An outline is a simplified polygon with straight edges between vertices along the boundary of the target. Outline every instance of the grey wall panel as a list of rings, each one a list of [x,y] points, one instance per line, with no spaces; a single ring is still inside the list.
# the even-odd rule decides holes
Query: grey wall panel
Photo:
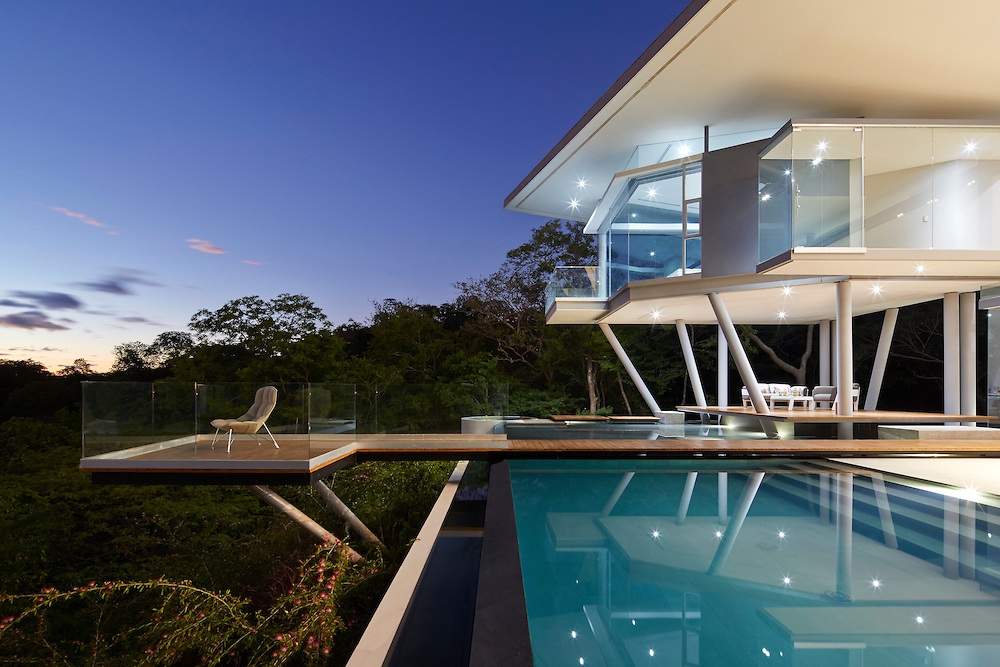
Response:
[[[758,154],[770,140],[763,140],[707,153],[703,156],[702,223],[702,276],[709,277],[755,273],[758,257]]]

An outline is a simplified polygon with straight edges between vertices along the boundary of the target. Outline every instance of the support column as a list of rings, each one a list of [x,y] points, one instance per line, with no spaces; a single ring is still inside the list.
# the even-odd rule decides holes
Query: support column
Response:
[[[296,523],[308,531],[321,541],[327,543],[331,543],[345,549],[351,562],[363,562],[364,558],[348,547],[344,546],[340,540],[313,520],[300,510],[266,486],[260,485],[251,485],[250,489],[257,497],[283,513]]]
[[[764,473],[759,472],[750,474],[732,518],[726,527],[725,532],[708,571],[708,575],[718,575],[724,566],[764,477]]]
[[[961,413],[965,415],[976,415],[976,367],[977,347],[976,324],[976,296],[974,292],[960,294],[959,300],[960,322],[960,356],[961,374],[960,405]],[[975,421],[963,422],[968,426],[975,426]]]
[[[683,320],[677,320],[675,324],[683,354],[689,379],[693,390],[695,401],[699,408],[707,408],[707,403],[693,351],[686,325]],[[703,423],[707,423],[707,415],[703,413],[701,419]]]
[[[718,521],[720,525],[725,525],[728,519],[728,473],[720,472],[718,475]]]
[[[820,473],[818,481],[818,492],[819,498],[818,502],[819,510],[819,517],[820,523],[825,525],[829,523],[831,514],[830,487],[831,489],[830,480],[831,477],[829,473]]]
[[[312,486],[335,512],[343,518],[364,540],[377,545],[380,549],[385,550],[385,546],[377,537],[352,511],[322,480],[317,480],[313,482]]]
[[[885,311],[882,328],[874,362],[870,381],[866,391],[866,395],[864,407],[865,411],[876,410],[891,344],[898,315],[898,308],[890,308]]]
[[[600,328],[618,357],[652,413],[657,416],[662,412],[654,398],[629,358],[608,324],[603,323],[599,323]]]
[[[757,414],[770,415],[770,409],[758,385],[756,377],[750,364],[748,358],[723,301],[718,293],[708,293],[708,297],[715,313],[719,325],[722,329],[742,380],[748,391],[751,402]],[[769,438],[777,438],[777,430],[772,420],[762,420],[761,424]]]
[[[852,314],[852,284],[848,281],[837,282],[837,382],[838,416],[853,416],[853,337]],[[838,427],[838,439],[853,439],[853,422],[839,422]]]
[[[831,386],[831,357],[830,334],[830,320],[823,320],[819,322],[818,330],[819,344],[819,380],[818,385]]]
[[[729,386],[729,373],[728,369],[729,357],[728,345],[721,324],[718,328],[717,339],[718,343],[717,348],[718,352],[717,385],[718,407],[723,408],[728,406]]]
[[[872,473],[871,479],[882,526],[884,540],[887,547],[895,549],[899,547],[894,529],[894,525],[883,476],[881,473]]]
[[[953,579],[959,579],[959,498],[944,496],[943,501],[944,508],[943,521],[943,573],[946,578]]]
[[[600,517],[608,517],[611,513],[633,477],[635,474],[634,470],[623,474],[618,484],[606,504],[601,513]]]
[[[698,474],[695,472],[688,472],[680,503],[675,521],[676,525],[682,525],[686,520],[687,513],[689,508]]]
[[[838,383],[838,371],[839,367],[838,354],[838,342],[837,322],[835,320],[831,322],[831,371],[830,384],[836,386]]]
[[[959,293],[946,293],[943,299],[943,361],[944,383],[944,414],[955,415],[961,413],[960,363],[959,300]],[[958,422],[951,422],[952,426]]]
[[[852,569],[853,508],[853,474],[847,473],[838,473],[836,477],[838,482],[838,491],[837,496],[838,506],[836,530],[837,550],[836,583],[836,595],[840,600],[848,601],[852,600],[852,589],[851,585]]]
[[[976,569],[976,502],[969,500],[962,500],[960,504],[959,566],[959,573],[962,578],[975,579]]]

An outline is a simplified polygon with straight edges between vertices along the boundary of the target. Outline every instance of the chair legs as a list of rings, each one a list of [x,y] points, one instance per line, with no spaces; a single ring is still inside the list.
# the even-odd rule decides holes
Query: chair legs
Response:
[[[230,453],[233,440],[233,430],[229,428],[228,434],[227,449],[227,453]],[[265,423],[263,426],[275,447],[275,448],[280,449],[280,448],[273,435]],[[217,440],[221,429],[217,429],[215,436],[212,443],[213,450],[215,443]],[[260,444],[257,433],[256,432],[252,434],[258,445]]]

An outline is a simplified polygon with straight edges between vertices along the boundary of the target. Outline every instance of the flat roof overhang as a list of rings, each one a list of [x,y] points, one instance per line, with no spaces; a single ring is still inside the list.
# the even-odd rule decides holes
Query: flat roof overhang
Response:
[[[706,125],[712,137],[778,129],[791,118],[1000,119],[1000,87],[990,84],[1000,78],[1000,59],[995,57],[996,34],[1000,31],[1000,4],[992,0],[971,0],[951,5],[884,0],[846,0],[833,4],[816,0],[694,0],[554,147],[505,200],[505,209],[586,222],[617,171],[623,170],[636,146],[702,136]],[[581,177],[592,185],[578,188]]]
[[[720,293],[733,322],[740,324],[808,324],[836,318],[836,283],[846,280],[852,281],[852,313],[861,315],[938,299],[947,293],[974,292],[1000,281],[1000,251],[837,248],[797,248],[761,266],[758,274],[703,278],[699,275],[630,282],[608,300],[557,299],[547,313],[548,324],[645,324],[668,323],[681,319],[690,324],[716,324],[717,320],[706,294]]]

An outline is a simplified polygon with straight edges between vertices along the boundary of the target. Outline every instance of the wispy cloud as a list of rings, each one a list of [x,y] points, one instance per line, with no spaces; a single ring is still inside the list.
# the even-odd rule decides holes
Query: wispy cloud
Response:
[[[242,262],[249,265],[254,266],[259,266],[262,264],[261,262],[252,260],[244,259]]]
[[[41,348],[33,347],[14,347],[8,348],[8,352],[61,352],[66,350],[59,348],[54,348],[45,346]]]
[[[45,308],[55,310],[62,310],[64,309],[75,310],[82,308],[83,303],[72,295],[60,292],[44,292],[14,291],[9,293],[16,298],[28,301],[36,308]],[[3,305],[12,305],[16,303],[5,299]]]
[[[78,212],[62,207],[52,206],[47,206],[50,210],[64,214],[68,217],[80,220],[87,225],[106,230],[110,234],[117,235],[117,232],[111,231],[110,225],[100,222],[86,214]]]
[[[211,241],[195,238],[190,238],[186,240],[190,248],[195,250],[209,254],[225,254],[226,251],[216,246]]]
[[[29,303],[20,302],[8,299],[0,299],[0,306],[12,307],[17,308],[31,308],[35,306]]]
[[[0,327],[17,328],[21,329],[68,330],[68,328],[50,320],[45,313],[38,311],[26,311],[1,317],[0,318]]]
[[[118,318],[120,321],[132,324],[140,324],[159,325],[159,323],[144,317],[138,316],[130,316],[126,317],[122,317]]]
[[[160,284],[148,278],[148,273],[142,271],[127,269],[123,269],[110,276],[96,281],[75,283],[85,289],[109,294],[124,295],[132,295],[136,293],[132,287],[136,285],[153,286],[160,286]]]

